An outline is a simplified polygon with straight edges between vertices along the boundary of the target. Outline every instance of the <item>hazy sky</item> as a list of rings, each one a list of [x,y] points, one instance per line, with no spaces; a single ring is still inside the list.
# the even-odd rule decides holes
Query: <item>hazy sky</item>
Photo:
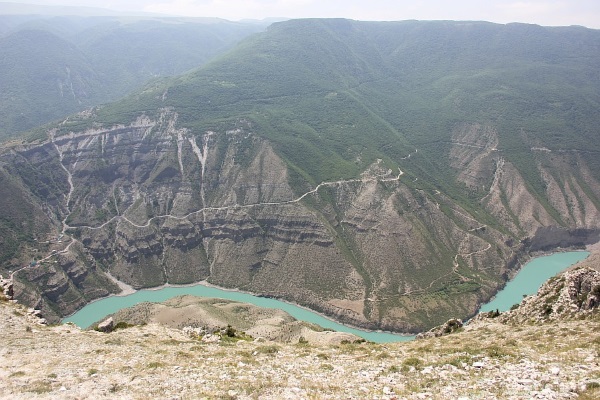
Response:
[[[399,20],[412,19],[431,20],[435,19],[468,20],[483,20],[502,23],[513,22],[524,22],[545,25],[580,25],[600,29],[600,0],[429,0],[21,0],[0,0],[10,2],[52,5],[91,6],[123,11],[140,11],[203,17],[217,17],[233,20],[250,18],[259,19],[270,17],[287,17],[291,18],[312,17],[341,17],[362,20]]]

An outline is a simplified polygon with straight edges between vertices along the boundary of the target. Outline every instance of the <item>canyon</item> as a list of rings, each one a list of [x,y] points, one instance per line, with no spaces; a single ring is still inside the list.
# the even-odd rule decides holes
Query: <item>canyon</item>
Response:
[[[578,28],[554,29],[514,25],[407,22],[373,23],[339,20],[300,20],[274,24],[208,65],[172,79],[157,81],[117,102],[89,109],[4,144],[0,154],[2,244],[2,274],[14,276],[17,299],[39,309],[53,323],[94,299],[119,292],[121,281],[135,289],[200,281],[297,303],[349,324],[365,328],[417,333],[455,317],[471,317],[531,256],[529,252],[582,247],[597,242],[600,225],[600,171],[597,165],[597,113],[577,114],[572,110],[589,108],[597,99],[576,76],[598,69],[589,50],[597,43],[597,32]],[[529,78],[531,69],[539,69],[551,82],[568,75],[569,86],[561,89]],[[426,50],[436,46],[437,33],[454,39],[446,48],[454,57]],[[484,33],[498,38],[494,47],[484,48],[478,38]],[[559,45],[583,37],[581,47]],[[508,73],[504,67],[506,59],[519,61]],[[517,42],[521,49],[544,49],[512,54]],[[433,53],[446,67],[429,62]],[[540,93],[555,103],[540,103]]]

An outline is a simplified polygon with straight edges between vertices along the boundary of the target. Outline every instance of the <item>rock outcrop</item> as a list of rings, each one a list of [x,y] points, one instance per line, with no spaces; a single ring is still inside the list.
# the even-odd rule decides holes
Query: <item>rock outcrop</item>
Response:
[[[13,299],[14,293],[14,287],[12,279],[7,279],[3,278],[0,274],[0,292],[6,299],[11,300]]]
[[[459,319],[454,318],[449,320],[445,323],[439,326],[433,328],[426,332],[423,332],[416,335],[416,339],[422,339],[429,338],[438,337],[446,335],[453,333],[457,331],[463,327],[463,322]]]
[[[589,268],[575,268],[553,278],[543,284],[535,295],[525,298],[518,307],[510,312],[502,314],[499,319],[504,322],[524,323],[532,321],[536,322],[548,320],[581,319],[595,314],[600,304],[600,272]]]
[[[114,327],[114,322],[112,317],[110,317],[105,320],[101,322],[97,325],[97,329],[98,331],[107,333],[112,331]]]

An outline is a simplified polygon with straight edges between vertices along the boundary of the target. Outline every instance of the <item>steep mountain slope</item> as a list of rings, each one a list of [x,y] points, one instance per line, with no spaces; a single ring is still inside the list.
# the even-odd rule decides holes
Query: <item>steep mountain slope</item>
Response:
[[[56,251],[76,252],[82,262],[136,287],[202,280],[294,301],[356,325],[414,332],[445,321],[450,316],[468,317],[512,275],[538,231],[553,227],[567,236],[576,228],[579,235],[569,243],[580,246],[596,239],[600,218],[600,193],[597,136],[600,116],[594,110],[600,100],[598,73],[600,32],[584,29],[479,23],[423,22],[369,23],[341,20],[303,20],[274,24],[264,33],[249,38],[227,54],[186,75],[150,85],[119,102],[92,110],[31,135],[28,141],[2,155],[6,172],[23,178],[22,191],[47,206],[48,225],[74,239],[75,246],[54,243]],[[18,273],[20,296],[39,297],[47,315],[67,314],[77,307],[57,306],[57,298],[49,299],[34,272],[46,268],[43,264]],[[57,269],[67,285],[72,304],[80,304],[90,294]],[[558,235],[547,235],[535,245],[548,250],[560,244]],[[34,190],[51,182],[57,194],[48,202]],[[31,170],[45,172],[32,177]]]
[[[77,111],[82,105],[89,106],[89,100],[95,96],[101,83],[91,64],[83,53],[72,44],[48,32],[37,30],[26,30],[0,39],[0,47],[2,54],[0,65],[1,110],[0,117],[3,122],[2,134],[21,131],[51,120],[66,113]]]
[[[94,105],[118,99],[149,80],[165,76],[172,76],[206,63],[211,57],[225,50],[244,37],[262,29],[262,25],[237,23],[221,20],[173,18],[165,19],[134,17],[52,17],[39,15],[26,18],[22,16],[1,16],[2,25],[9,27],[6,32],[0,32],[0,122],[0,139],[5,138]]]

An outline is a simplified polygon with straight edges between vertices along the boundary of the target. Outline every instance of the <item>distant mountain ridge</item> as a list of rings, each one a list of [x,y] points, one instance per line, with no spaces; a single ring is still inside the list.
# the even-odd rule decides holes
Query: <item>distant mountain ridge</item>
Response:
[[[116,100],[150,80],[178,74],[206,63],[211,57],[225,50],[244,37],[265,28],[259,23],[237,23],[216,19],[96,16],[42,15],[25,16],[5,15],[0,13],[0,57],[0,120],[4,122],[0,128],[0,139],[5,138],[98,104]]]
[[[600,228],[600,144],[598,138],[600,91],[598,76],[600,32],[583,28],[550,28],[520,24],[501,25],[481,22],[367,22],[308,19],[277,23],[199,68],[180,76],[151,82],[130,96],[33,131],[3,155],[2,179],[12,184],[11,197],[28,201],[9,203],[17,212],[27,207],[32,218],[21,229],[5,209],[5,260],[13,269],[54,230],[67,238],[44,247],[42,254],[55,249],[57,263],[21,269],[15,286],[17,294],[55,318],[73,311],[94,297],[117,290],[105,273],[138,288],[206,280],[214,284],[294,301],[351,324],[369,328],[409,332],[423,331],[452,317],[469,317],[501,287],[527,257],[531,242],[550,251],[564,241],[575,247],[590,243]],[[548,235],[549,228],[562,232]]]

